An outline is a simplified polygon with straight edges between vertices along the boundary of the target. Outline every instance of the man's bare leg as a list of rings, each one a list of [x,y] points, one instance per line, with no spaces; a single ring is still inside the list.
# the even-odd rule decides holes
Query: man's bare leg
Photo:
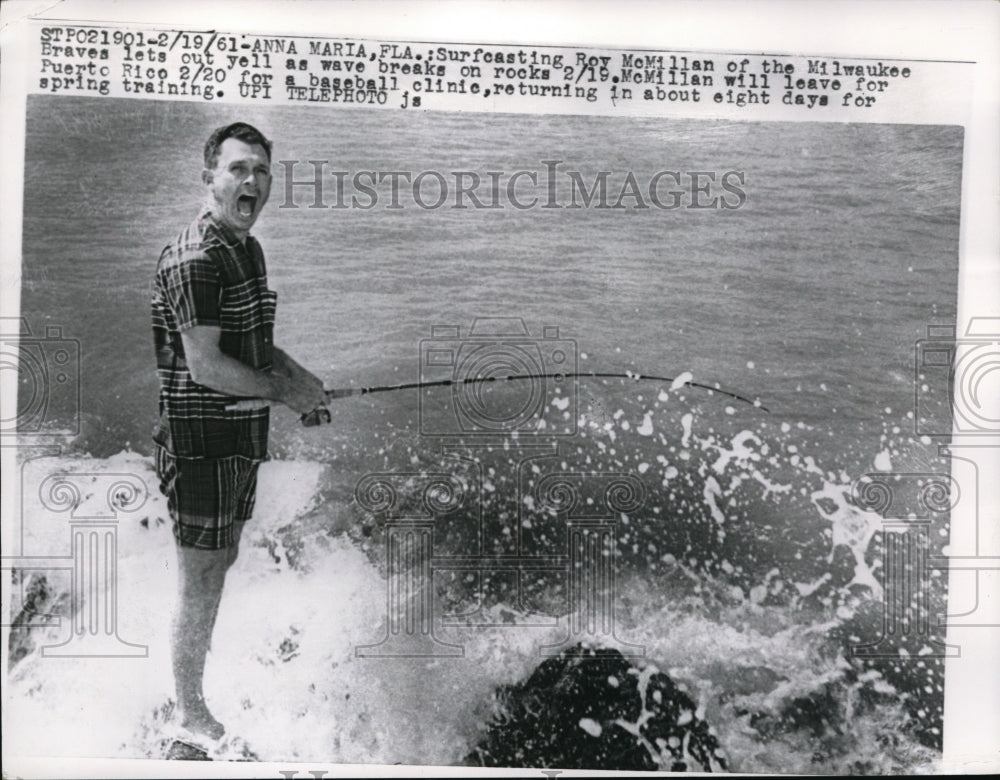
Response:
[[[178,545],[179,587],[179,603],[174,617],[172,637],[173,668],[180,724],[191,731],[215,740],[225,734],[225,728],[210,712],[205,702],[203,692],[203,676],[206,656],[209,649],[227,571],[236,559],[243,523],[235,523],[233,547],[218,550],[204,550]]]

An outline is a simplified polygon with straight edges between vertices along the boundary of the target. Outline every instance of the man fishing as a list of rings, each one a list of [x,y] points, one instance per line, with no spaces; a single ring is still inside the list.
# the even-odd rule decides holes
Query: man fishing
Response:
[[[242,122],[215,129],[205,145],[202,177],[208,198],[197,218],[162,252],[157,266],[152,303],[152,319],[159,383],[159,420],[152,435],[156,444],[156,469],[173,523],[179,569],[179,598],[172,629],[172,657],[179,726],[202,744],[219,741],[226,729],[210,712],[203,695],[203,671],[227,571],[237,558],[240,536],[255,504],[258,465],[267,455],[269,409],[261,402],[233,410],[234,399],[264,399],[281,403],[303,415],[327,403],[322,382],[272,343],[276,294],[268,289],[263,249],[249,233],[269,198],[271,144],[258,129]]]

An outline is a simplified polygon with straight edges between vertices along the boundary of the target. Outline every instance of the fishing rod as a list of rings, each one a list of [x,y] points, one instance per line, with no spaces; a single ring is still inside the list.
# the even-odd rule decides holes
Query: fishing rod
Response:
[[[569,372],[561,374],[517,374],[506,376],[489,376],[425,381],[370,387],[333,389],[326,392],[327,402],[348,397],[431,387],[458,386],[483,383],[547,379],[559,380],[577,378],[611,378],[675,384],[677,378],[633,373],[599,372]],[[769,413],[769,409],[761,404],[742,395],[698,382],[684,381],[682,385],[701,389],[726,396],[742,402]],[[332,418],[328,409],[324,406],[320,406],[310,412],[303,414],[300,419],[304,426],[311,427],[330,422]],[[226,408],[230,410],[244,410],[260,408],[266,401],[254,399],[236,402]]]

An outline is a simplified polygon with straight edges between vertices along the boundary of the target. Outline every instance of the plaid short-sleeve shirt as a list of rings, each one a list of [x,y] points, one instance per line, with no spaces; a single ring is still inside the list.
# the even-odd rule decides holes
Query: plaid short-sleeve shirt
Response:
[[[269,416],[267,408],[234,412],[225,408],[242,398],[219,393],[193,380],[185,358],[181,332],[199,324],[220,327],[220,351],[258,370],[271,369],[276,293],[268,289],[263,249],[250,235],[243,244],[206,209],[161,254],[156,271],[152,301],[152,323],[160,388],[159,399],[160,417],[152,439],[172,455],[183,458],[219,458],[237,455],[260,461],[266,457]]]

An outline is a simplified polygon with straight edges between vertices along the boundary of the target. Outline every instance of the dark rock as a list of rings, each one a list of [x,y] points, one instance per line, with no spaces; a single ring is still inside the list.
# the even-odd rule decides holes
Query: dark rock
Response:
[[[497,767],[554,767],[577,769],[704,771],[725,770],[726,766],[719,744],[706,723],[695,715],[696,703],[667,676],[652,667],[633,666],[616,650],[579,646],[542,662],[526,681],[497,691],[497,713],[476,748],[465,760],[466,765]]]
[[[205,750],[178,740],[173,740],[166,752],[165,759],[170,760],[207,761],[211,760]]]
[[[11,621],[11,628],[8,638],[8,670],[36,650],[35,634],[40,631],[44,632],[52,625],[57,625],[53,620],[67,612],[67,593],[58,591],[44,574],[15,571],[12,575],[12,587],[16,590],[20,587],[23,599],[21,607]]]

